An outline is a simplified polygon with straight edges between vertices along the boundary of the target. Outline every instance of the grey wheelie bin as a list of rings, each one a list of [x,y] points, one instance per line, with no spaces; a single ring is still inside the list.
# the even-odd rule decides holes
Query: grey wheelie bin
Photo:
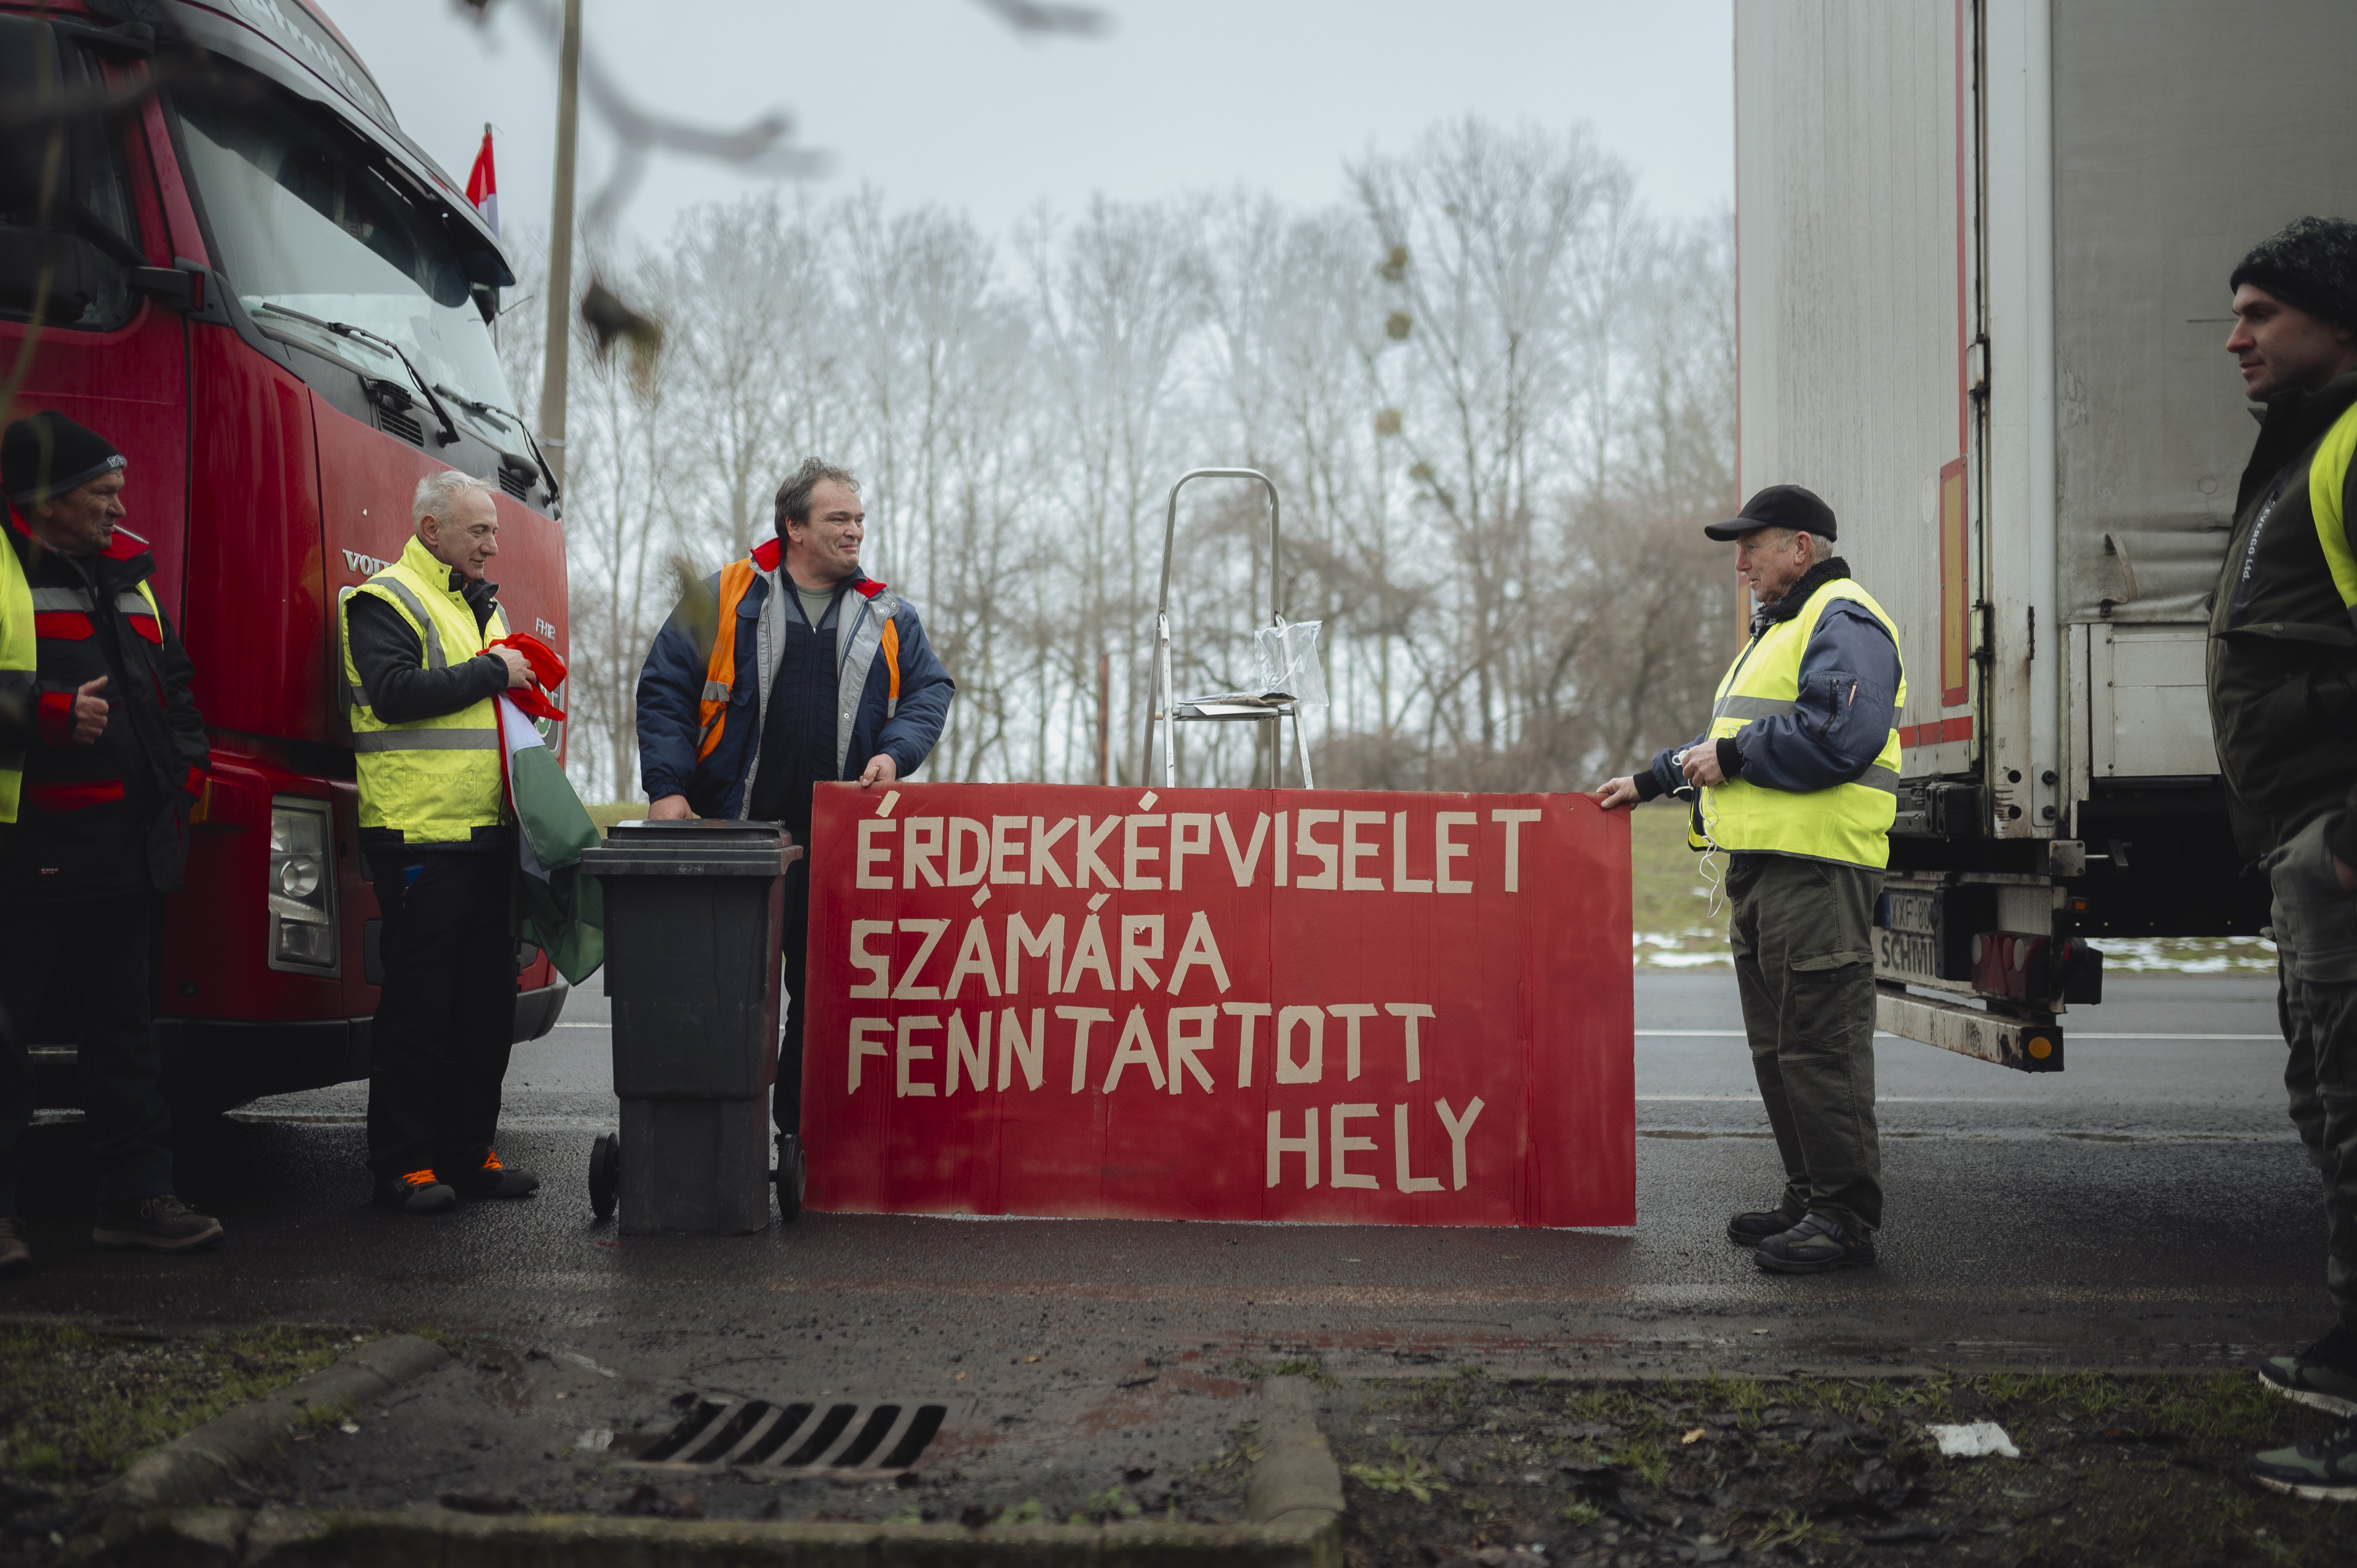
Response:
[[[605,898],[606,989],[612,1009],[613,1081],[621,1103],[622,1161],[614,1141],[602,1138],[592,1157],[591,1191],[602,1217],[618,1195],[623,1233],[742,1233],[766,1229],[770,1219],[770,1094],[780,1040],[783,876],[788,865],[803,853],[775,822],[699,821],[622,822],[582,857],[582,869],[601,878]]]

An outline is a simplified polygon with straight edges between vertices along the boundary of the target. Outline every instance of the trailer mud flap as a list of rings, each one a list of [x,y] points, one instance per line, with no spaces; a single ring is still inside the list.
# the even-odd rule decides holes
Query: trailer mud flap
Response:
[[[2029,1022],[1953,1003],[1915,995],[1886,984],[1878,987],[1877,1026],[1879,1030],[2026,1072],[2058,1072],[2064,1069],[2064,1031],[2057,1025]]]

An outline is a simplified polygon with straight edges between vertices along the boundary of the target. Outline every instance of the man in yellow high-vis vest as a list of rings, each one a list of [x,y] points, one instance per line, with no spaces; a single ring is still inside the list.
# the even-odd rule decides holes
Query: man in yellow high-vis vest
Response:
[[[516,854],[501,768],[497,696],[532,684],[528,663],[514,649],[489,647],[509,631],[486,570],[498,551],[498,516],[487,481],[447,469],[421,480],[412,504],[414,532],[399,560],[355,589],[345,601],[344,672],[358,777],[360,834],[381,909],[382,991],[371,1030],[368,1152],[377,1203],[410,1213],[447,1212],[462,1197],[523,1197],[538,1188],[536,1177],[504,1166],[492,1146],[513,1035],[516,992],[510,903]]]
[[[1598,795],[1609,810],[1672,793],[1694,798],[1689,837],[1695,849],[1729,852],[1730,934],[1747,1033],[1757,1078],[1786,1172],[1785,1192],[1776,1208],[1734,1215],[1727,1234],[1771,1272],[1813,1273],[1872,1264],[1883,1208],[1874,1098],[1875,987],[1869,934],[1887,863],[1901,750],[1895,721],[1906,690],[1895,625],[1830,550],[1837,522],[1829,506],[1803,487],[1780,484],[1753,495],[1737,518],[1705,529],[1710,538],[1736,542],[1738,569],[1756,601],[1749,639],[1717,687],[1708,729],[1684,746],[1663,750],[1642,774],[1611,779]]]

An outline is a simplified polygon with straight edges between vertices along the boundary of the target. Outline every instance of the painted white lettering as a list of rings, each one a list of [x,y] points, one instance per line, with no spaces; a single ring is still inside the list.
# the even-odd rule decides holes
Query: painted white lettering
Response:
[[[1540,821],[1543,812],[1535,809],[1494,809],[1491,820],[1504,825],[1506,830],[1503,889],[1511,894],[1519,890],[1519,834],[1522,824]]]
[[[899,825],[897,821],[870,819],[859,822],[856,886],[860,889],[889,889],[894,885],[888,868],[894,850],[889,843],[878,845],[874,841],[882,834],[897,834]],[[872,867],[885,867],[881,875],[874,874]]]
[[[936,1086],[929,1082],[917,1082],[909,1076],[913,1064],[930,1059],[935,1055],[931,1047],[913,1045],[911,1036],[920,1030],[939,1030],[942,1026],[940,1019],[931,1015],[901,1016],[898,1021],[897,1079],[896,1096],[900,1097],[937,1097]]]
[[[959,1091],[962,1066],[977,1093],[989,1086],[991,1015],[986,1009],[978,1011],[975,1035],[970,1038],[961,1013],[951,1014],[947,1051],[947,1077],[944,1096],[953,1096]]]
[[[1019,1014],[1013,1008],[1003,1009],[999,1022],[1000,1052],[996,1088],[1003,1092],[1010,1087],[1013,1069],[1019,1061],[1029,1090],[1037,1091],[1041,1086],[1044,1069],[1045,1009],[1033,1008],[1028,1040],[1020,1026]]]
[[[868,1038],[871,1030],[881,1033],[888,1039],[892,1027],[890,1020],[883,1017],[852,1018],[849,1027],[849,1048],[847,1093],[856,1094],[862,1085],[862,1058],[867,1056],[887,1057],[891,1049],[886,1040]]]
[[[1418,1081],[1421,1077],[1419,1020],[1435,1017],[1434,1010],[1428,1005],[1421,1004],[1385,1004],[1383,1009],[1388,1015],[1403,1019],[1405,1024],[1405,1056],[1406,1082]]]
[[[1057,1017],[1074,1024],[1072,1062],[1070,1092],[1076,1094],[1082,1092],[1087,1082],[1086,1067],[1090,1029],[1094,1023],[1111,1023],[1114,1015],[1106,1009],[1060,1006],[1055,1009]]]
[[[1120,885],[1112,869],[1098,852],[1122,822],[1120,817],[1106,817],[1100,827],[1092,827],[1094,819],[1084,815],[1079,818],[1079,832],[1076,837],[1075,886],[1086,889],[1092,870],[1106,889],[1118,889]]]
[[[1409,1194],[1439,1190],[1442,1185],[1438,1177],[1418,1176],[1412,1174],[1408,1123],[1410,1108],[1405,1103],[1394,1104],[1394,1123],[1395,1164],[1395,1184],[1398,1191]]]
[[[1407,842],[1409,824],[1409,812],[1400,811],[1393,816],[1394,865],[1393,880],[1393,890],[1404,893],[1429,893],[1434,890],[1431,878],[1414,878],[1409,875]]]
[[[1048,993],[1052,995],[1062,989],[1063,972],[1064,918],[1061,913],[1049,917],[1044,926],[1035,931],[1020,912],[1007,916],[1004,994],[1011,999],[1020,993],[1020,957],[1026,955],[1035,958],[1045,956],[1049,964]]]
[[[942,852],[943,819],[936,817],[907,819],[905,831],[902,884],[903,889],[915,887],[920,875],[926,885],[936,887],[944,886],[933,862]]]
[[[1273,854],[1274,864],[1274,882],[1277,887],[1288,886],[1287,826],[1289,812],[1281,811],[1275,814]]]
[[[1162,814],[1129,815],[1123,819],[1123,886],[1128,890],[1160,890],[1164,885],[1159,875],[1147,875],[1140,869],[1144,863],[1161,859],[1161,849],[1140,843],[1138,835],[1142,829],[1165,827],[1166,819]]]
[[[951,922],[946,919],[924,919],[904,918],[898,923],[900,932],[921,932],[925,939],[915,956],[904,971],[892,993],[893,999],[936,1000],[941,996],[937,985],[917,985],[916,980]]]
[[[1010,869],[1010,862],[1023,857],[1026,846],[1021,837],[1030,820],[1024,817],[994,815],[991,821],[991,854],[989,880],[995,885],[1022,885],[1028,880],[1024,871]]]
[[[848,958],[852,967],[871,975],[870,981],[852,984],[847,994],[854,998],[882,998],[888,994],[889,954],[875,954],[866,949],[867,937],[878,934],[888,934],[894,929],[894,922],[887,920],[855,920],[852,924]]]
[[[1452,1150],[1452,1182],[1454,1190],[1462,1190],[1468,1183],[1467,1137],[1484,1107],[1482,1100],[1477,1096],[1469,1103],[1461,1119],[1454,1114],[1447,1099],[1437,1101],[1436,1108],[1451,1141]]]
[[[1282,1156],[1289,1153],[1298,1153],[1304,1157],[1305,1187],[1315,1189],[1318,1183],[1318,1113],[1314,1107],[1304,1111],[1304,1135],[1298,1139],[1283,1137],[1281,1133],[1281,1112],[1272,1110],[1267,1114],[1266,1187],[1273,1187],[1279,1184]]]
[[[1350,1121],[1374,1116],[1378,1112],[1375,1104],[1336,1104],[1331,1107],[1329,1143],[1330,1161],[1329,1183],[1333,1187],[1376,1189],[1380,1183],[1371,1175],[1351,1172],[1346,1165],[1349,1154],[1360,1151],[1372,1152],[1377,1146],[1374,1138],[1349,1135],[1346,1125]]]
[[[1059,819],[1051,830],[1046,828],[1044,819],[1035,817],[1031,819],[1030,832],[1031,852],[1028,881],[1031,886],[1041,886],[1043,875],[1058,886],[1071,886],[1060,865],[1053,857],[1052,849],[1056,843],[1072,832],[1076,821],[1071,818]]]
[[[1192,911],[1188,931],[1174,964],[1168,989],[1174,996],[1179,993],[1183,979],[1191,968],[1207,968],[1222,993],[1230,989],[1230,980],[1205,911]]]
[[[1453,826],[1475,824],[1478,821],[1476,814],[1469,812],[1438,812],[1435,819],[1435,869],[1437,891],[1442,894],[1470,894],[1474,884],[1469,878],[1458,880],[1450,875],[1450,861],[1471,854],[1471,846],[1455,843],[1450,833]]]
[[[1117,1088],[1125,1067],[1138,1062],[1146,1068],[1157,1090],[1166,1089],[1165,1076],[1149,1026],[1146,1022],[1142,1006],[1134,1006],[1125,1022],[1115,1052],[1110,1063],[1101,1092],[1110,1095]]]
[[[1252,1088],[1255,1026],[1258,1019],[1269,1016],[1272,1010],[1270,1004],[1262,1003],[1230,1002],[1222,1004],[1222,1012],[1240,1019],[1239,1065],[1238,1088]]]
[[[1361,827],[1377,827],[1384,822],[1386,814],[1379,811],[1346,811],[1343,815],[1342,843],[1343,865],[1342,888],[1353,891],[1383,891],[1383,883],[1380,876],[1365,876],[1358,874],[1359,862],[1380,855],[1381,846],[1376,843],[1363,843],[1357,836]]]
[[[1284,1007],[1277,1015],[1275,1077],[1277,1084],[1315,1083],[1322,1079],[1324,1013],[1317,1006],[1299,1005]],[[1308,1054],[1306,1061],[1296,1061],[1290,1046],[1295,1026],[1303,1026],[1308,1035]]]
[[[1267,837],[1270,820],[1266,813],[1256,813],[1248,850],[1241,854],[1226,814],[1222,812],[1217,819],[1218,829],[1235,885],[1240,887],[1249,887],[1253,883],[1258,860]]]
[[[996,967],[983,918],[977,916],[970,919],[950,976],[942,989],[944,1000],[957,1000],[967,975],[979,976],[985,993],[994,998],[1000,995]]]
[[[1327,843],[1313,837],[1313,828],[1324,822],[1340,822],[1340,811],[1334,810],[1303,808],[1296,813],[1297,824],[1295,851],[1306,859],[1316,859],[1324,868],[1321,872],[1296,876],[1294,886],[1307,889],[1337,889],[1340,886],[1338,867],[1340,856],[1337,845]]]
[[[1182,1092],[1182,1072],[1191,1074],[1205,1092],[1211,1092],[1214,1086],[1208,1071],[1196,1054],[1212,1047],[1217,1009],[1209,1005],[1197,1007],[1177,1007],[1168,1012],[1166,1026],[1168,1057],[1168,1088],[1172,1096]]]
[[[1354,1080],[1361,1075],[1361,1019],[1375,1015],[1377,1011],[1375,1005],[1364,1004],[1330,1004],[1326,1010],[1330,1015],[1346,1020],[1346,1079]]]

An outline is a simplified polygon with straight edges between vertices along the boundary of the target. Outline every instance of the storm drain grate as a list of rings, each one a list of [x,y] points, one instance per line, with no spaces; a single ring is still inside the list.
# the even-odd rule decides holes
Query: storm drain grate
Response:
[[[950,1413],[949,1403],[913,1400],[866,1402],[806,1401],[782,1402],[705,1396],[697,1398],[690,1410],[624,1465],[677,1470],[743,1467],[772,1472],[858,1470],[874,1473],[898,1472],[912,1466],[937,1435]]]

